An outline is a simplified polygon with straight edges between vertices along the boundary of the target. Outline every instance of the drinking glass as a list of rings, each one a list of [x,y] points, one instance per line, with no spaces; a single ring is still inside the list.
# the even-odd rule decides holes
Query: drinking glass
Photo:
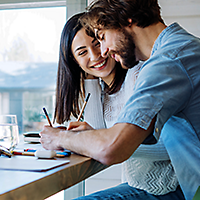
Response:
[[[10,151],[12,151],[19,142],[19,131],[17,121],[17,116],[15,115],[0,115],[0,146],[7,148]]]

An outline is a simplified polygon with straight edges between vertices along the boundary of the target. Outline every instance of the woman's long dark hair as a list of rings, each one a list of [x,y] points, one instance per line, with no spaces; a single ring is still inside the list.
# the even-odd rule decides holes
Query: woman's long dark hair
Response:
[[[61,124],[64,122],[69,120],[72,115],[77,118],[80,111],[79,105],[81,99],[83,100],[85,96],[84,89],[84,80],[86,77],[85,73],[75,60],[71,51],[72,42],[77,32],[82,28],[83,28],[79,21],[79,18],[84,15],[84,12],[75,15],[67,21],[63,29],[61,36],[60,43],[60,47],[58,67],[57,77],[56,98],[56,102],[54,116],[54,121],[56,120],[57,123]],[[109,94],[111,94],[119,90],[123,82],[126,75],[127,70],[123,69],[119,63],[117,63],[116,66],[115,78],[114,79],[111,88],[106,90]]]

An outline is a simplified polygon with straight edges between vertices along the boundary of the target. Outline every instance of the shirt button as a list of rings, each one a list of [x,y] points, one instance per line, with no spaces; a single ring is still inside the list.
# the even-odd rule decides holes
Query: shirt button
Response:
[[[158,133],[159,129],[157,128],[156,127],[155,132]]]

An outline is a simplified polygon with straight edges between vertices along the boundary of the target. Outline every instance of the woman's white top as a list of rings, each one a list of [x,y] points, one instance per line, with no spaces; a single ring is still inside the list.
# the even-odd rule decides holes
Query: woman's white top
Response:
[[[134,152],[130,158],[123,163],[122,168],[122,181],[127,182],[130,186],[142,189],[152,194],[157,195],[162,195],[172,191],[175,191],[178,185],[178,181],[170,160],[166,150],[162,141],[162,136],[157,144],[151,145],[145,145],[141,144],[138,149]],[[115,122],[122,108],[131,95],[141,66],[140,64],[128,70],[125,80],[120,89],[117,93],[111,95],[103,94],[99,79],[85,79],[85,87],[86,95],[89,91],[91,95],[84,112],[84,120],[94,128],[96,129],[107,128],[111,127]]]

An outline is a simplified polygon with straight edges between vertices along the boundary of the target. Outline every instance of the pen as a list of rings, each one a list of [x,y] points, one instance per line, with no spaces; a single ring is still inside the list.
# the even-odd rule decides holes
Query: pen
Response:
[[[86,97],[82,108],[78,117],[77,121],[79,121],[82,115],[86,105],[90,96],[90,93],[88,93],[87,97]]]
[[[33,156],[35,155],[34,152],[23,152],[13,151],[13,153],[12,151],[13,155],[20,155]]]
[[[44,106],[43,109],[43,110],[48,121],[50,126],[52,127],[52,125],[47,112]]]
[[[35,149],[24,149],[24,152],[35,152],[37,150]]]
[[[36,150],[31,150],[33,151],[22,151],[24,152],[20,151],[12,151],[13,156],[14,155],[18,155],[31,156],[35,156],[35,154]],[[66,152],[57,152],[56,155],[56,157],[61,157],[59,158],[65,157],[70,155],[70,153]]]

